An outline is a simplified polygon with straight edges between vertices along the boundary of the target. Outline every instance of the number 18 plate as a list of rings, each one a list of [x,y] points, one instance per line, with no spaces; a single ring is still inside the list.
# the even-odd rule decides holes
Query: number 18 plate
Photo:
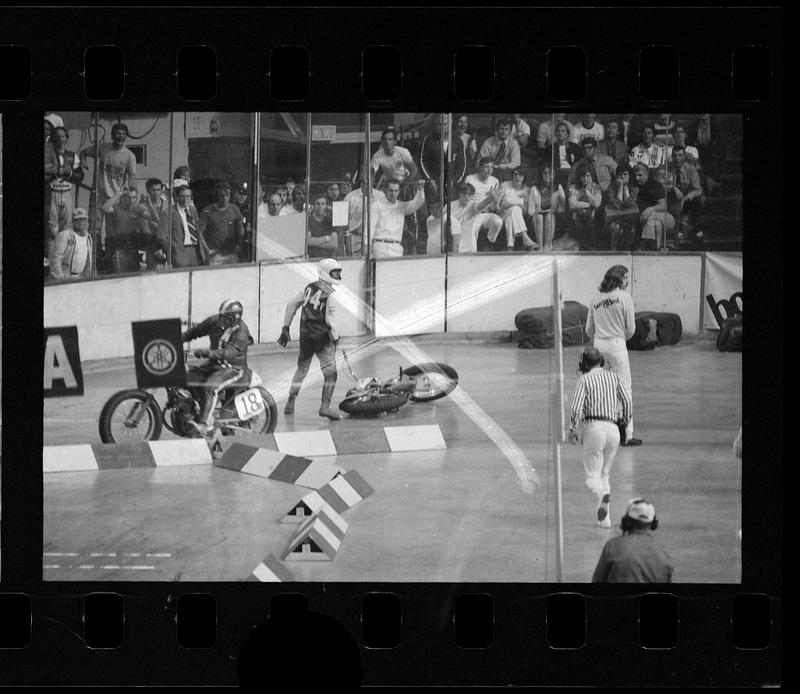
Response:
[[[239,394],[234,399],[234,401],[239,419],[246,421],[258,415],[265,410],[265,406],[261,394],[258,389],[251,389]]]

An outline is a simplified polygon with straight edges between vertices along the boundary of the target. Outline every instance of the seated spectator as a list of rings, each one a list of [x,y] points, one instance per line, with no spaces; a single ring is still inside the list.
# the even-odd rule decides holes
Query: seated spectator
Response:
[[[452,154],[453,172],[453,182],[457,184],[462,182],[470,172],[474,170],[478,157],[478,150],[474,134],[469,131],[468,116],[461,114],[454,117],[452,140],[454,144],[454,149]]]
[[[499,119],[496,124],[496,135],[487,139],[480,148],[480,158],[491,158],[494,165],[494,171],[499,179],[504,180],[509,179],[513,170],[520,166],[521,162],[520,146],[515,139],[511,138],[511,122],[507,119]]]
[[[668,167],[668,181],[667,198],[668,208],[672,214],[678,221],[678,241],[691,240],[696,241],[695,234],[696,221],[702,209],[703,199],[700,178],[695,168],[685,161],[685,148],[681,145],[674,145],[672,149],[672,161]]]
[[[654,134],[654,140],[660,147],[665,148],[674,145],[673,135],[676,124],[671,118],[671,114],[659,114],[653,124]]]
[[[542,157],[543,164],[549,165],[554,173],[556,182],[560,186],[565,187],[569,186],[569,176],[573,165],[583,157],[583,152],[577,144],[570,141],[570,133],[567,123],[563,121],[556,126],[555,135],[555,142],[544,150]]]
[[[348,232],[350,240],[350,250],[352,255],[359,256],[363,253],[363,238],[365,202],[368,191],[368,184],[366,180],[361,180],[358,186],[345,196],[344,200],[348,203]]]
[[[700,173],[702,170],[699,153],[696,147],[687,144],[687,129],[682,123],[676,123],[673,133],[674,145],[668,146],[665,155],[668,162],[672,162],[672,154],[673,146],[680,145],[684,147],[686,162],[692,166]],[[702,173],[701,175],[701,183],[702,181]]]
[[[189,186],[183,183],[179,183],[172,188],[173,203],[169,211],[162,216],[157,239],[158,246],[173,268],[201,266],[209,264],[209,254],[208,247],[203,236],[198,227],[198,217],[192,203],[192,194]]]
[[[497,198],[493,194],[499,187],[499,180],[492,175],[493,169],[493,160],[489,157],[482,157],[479,161],[478,172],[467,177],[466,182],[470,184],[474,191],[471,200],[476,203],[481,203],[490,196],[492,199],[475,218],[472,225],[473,230],[476,241],[482,230],[486,230],[489,243],[494,244],[503,225],[501,217],[495,213]],[[462,237],[464,232],[462,223]]]
[[[496,225],[498,233],[503,221],[496,215],[492,215],[492,219],[481,219],[479,225],[475,225],[476,220],[482,215],[483,210],[495,203],[494,197],[490,194],[476,202],[474,198],[476,190],[470,183],[464,182],[458,186],[458,199],[451,206],[450,213],[452,245],[453,251],[461,253],[477,251],[477,235],[481,225],[490,225],[490,229]]]
[[[596,121],[597,114],[592,113],[588,113],[583,116],[582,120],[575,125],[571,136],[571,140],[576,143],[580,144],[585,138],[589,137],[593,138],[597,143],[605,138],[605,129],[603,125]]]
[[[244,235],[243,220],[241,213],[238,208],[230,202],[231,194],[231,187],[227,182],[221,181],[215,184],[215,202],[204,208],[200,215],[199,222],[199,229],[209,248],[209,264],[214,265],[235,263],[239,261],[239,253]]]
[[[407,179],[416,180],[418,176],[417,167],[409,150],[396,144],[396,135],[394,127],[390,126],[383,131],[381,137],[381,148],[371,157],[371,167],[374,178],[374,187],[379,187],[383,181],[393,180],[401,183]]]
[[[140,268],[140,251],[142,227],[145,226],[144,209],[137,204],[138,194],[136,190],[125,186],[106,201],[102,207],[102,211],[106,216],[107,223],[105,247],[106,255],[110,262],[111,271],[115,273],[123,273],[138,272]]]
[[[720,133],[720,126],[713,121],[710,114],[702,114],[699,119],[688,128],[687,137],[687,142],[697,148],[700,159],[703,163],[703,171],[705,176],[708,195],[712,195],[721,185],[718,180],[725,158],[725,149],[723,140]]]
[[[88,232],[89,221],[87,211],[80,207],[73,210],[71,216],[71,225],[60,230],[56,236],[51,248],[49,263],[51,278],[56,280],[71,279],[87,279],[94,276],[93,265],[93,241],[91,236]]]
[[[629,168],[625,165],[617,169],[611,184],[604,194],[604,203],[607,218],[609,217],[608,210],[619,212],[629,211],[636,214],[638,220],[638,208],[636,202],[636,189],[631,185]],[[627,236],[632,236],[637,223],[630,217],[614,216],[608,224],[608,228],[611,238],[611,250],[615,250],[622,245],[623,239]]]
[[[50,160],[45,162],[46,199],[48,210],[47,222],[49,242],[54,241],[58,232],[71,226],[76,187],[83,179],[84,172],[75,153],[66,149],[69,133],[63,126],[57,126],[52,129],[52,156]]]
[[[582,178],[584,172],[589,171],[594,182],[599,184],[602,191],[606,190],[610,185],[613,174],[617,167],[615,160],[608,156],[599,154],[596,141],[591,137],[585,137],[580,144],[584,156],[573,164],[569,177],[569,184],[573,185]]]
[[[426,255],[439,255],[443,252],[442,241],[442,229],[448,227],[448,221],[443,213],[442,205],[439,201],[431,202],[430,209],[430,214],[427,218],[426,223],[427,234],[426,249]],[[451,212],[449,223],[450,234],[444,234],[446,243],[449,239],[453,239],[453,246],[457,251],[460,242],[461,234],[461,228],[459,220]]]
[[[538,127],[536,144],[539,150],[543,150],[552,145],[556,140],[556,129],[562,122],[568,127],[568,134],[567,141],[572,141],[574,125],[566,119],[566,113],[554,113],[540,123]]]
[[[384,183],[383,192],[375,191],[372,197],[370,212],[370,234],[372,246],[372,256],[377,259],[399,257],[404,254],[403,239],[406,215],[413,215],[424,203],[424,181],[418,181],[413,199],[408,201],[397,200],[400,190],[400,181],[390,180]]]
[[[528,145],[531,133],[531,127],[527,122],[521,119],[521,114],[516,113],[511,115],[511,137],[516,140],[519,145],[521,150],[524,150]]]
[[[663,245],[666,233],[675,229],[675,218],[667,211],[665,187],[651,173],[649,167],[644,162],[638,162],[633,168],[637,188],[636,201],[640,214],[634,249],[652,250]]]
[[[665,164],[665,149],[654,142],[654,130],[652,125],[647,125],[642,128],[640,143],[631,149],[629,155],[629,167],[633,167],[638,163],[642,163],[652,170],[656,170]]]
[[[556,225],[556,217],[564,213],[566,205],[566,198],[562,186],[554,183],[550,164],[545,164],[541,170],[541,182],[531,187],[528,205],[528,211],[533,223],[536,240],[544,252],[552,251]]]
[[[140,218],[140,237],[139,250],[144,253],[144,259],[146,270],[156,270],[163,266],[163,260],[159,262],[160,254],[157,239],[162,216],[168,212],[168,200],[163,191],[163,183],[158,179],[152,178],[147,180],[145,186],[146,192],[139,200],[138,207]]]
[[[575,184],[570,186],[569,206],[575,234],[582,249],[592,249],[597,247],[597,238],[600,222],[600,213],[602,202],[602,191],[599,185],[592,180],[591,173],[587,168]]]
[[[528,209],[528,200],[530,193],[530,189],[525,183],[525,171],[521,168],[516,168],[513,173],[511,181],[504,182],[500,187],[501,196],[497,206],[498,213],[503,221],[506,232],[506,250],[514,250],[515,238],[520,238],[525,250],[534,250],[539,248],[539,244],[530,239],[528,234],[524,215]]]
[[[319,194],[314,197],[311,214],[309,216],[306,237],[308,257],[333,257],[337,255],[339,244],[338,235],[331,226],[331,220],[328,210],[329,203],[327,194]]]
[[[617,166],[628,166],[628,147],[620,137],[620,131],[619,122],[612,120],[606,124],[606,135],[604,139],[598,143],[597,151],[601,155],[610,157],[616,162]]]

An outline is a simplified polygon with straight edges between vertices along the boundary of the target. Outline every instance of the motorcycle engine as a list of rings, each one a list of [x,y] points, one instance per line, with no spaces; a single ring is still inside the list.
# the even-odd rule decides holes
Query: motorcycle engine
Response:
[[[199,413],[199,408],[191,392],[185,389],[176,389],[172,392],[168,407],[170,410],[170,421],[174,432],[181,436],[185,436],[190,430],[189,422]]]

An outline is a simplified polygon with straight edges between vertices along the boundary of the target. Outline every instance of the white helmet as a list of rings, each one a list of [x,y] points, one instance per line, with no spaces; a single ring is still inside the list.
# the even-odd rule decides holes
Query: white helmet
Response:
[[[331,285],[341,284],[341,278],[342,266],[340,262],[334,258],[325,258],[318,263],[318,274],[319,280],[327,283]],[[337,273],[335,277],[333,273]]]

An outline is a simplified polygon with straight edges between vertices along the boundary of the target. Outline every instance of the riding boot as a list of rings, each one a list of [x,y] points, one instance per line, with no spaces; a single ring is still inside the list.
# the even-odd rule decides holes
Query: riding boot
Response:
[[[299,388],[292,387],[290,390],[289,397],[285,406],[284,411],[284,415],[294,415],[294,410],[295,402],[296,398],[299,393]]]
[[[332,420],[340,420],[341,416],[331,408],[330,404],[335,386],[335,384],[330,385],[326,384],[323,385],[321,406],[318,414],[322,417],[326,417]]]

